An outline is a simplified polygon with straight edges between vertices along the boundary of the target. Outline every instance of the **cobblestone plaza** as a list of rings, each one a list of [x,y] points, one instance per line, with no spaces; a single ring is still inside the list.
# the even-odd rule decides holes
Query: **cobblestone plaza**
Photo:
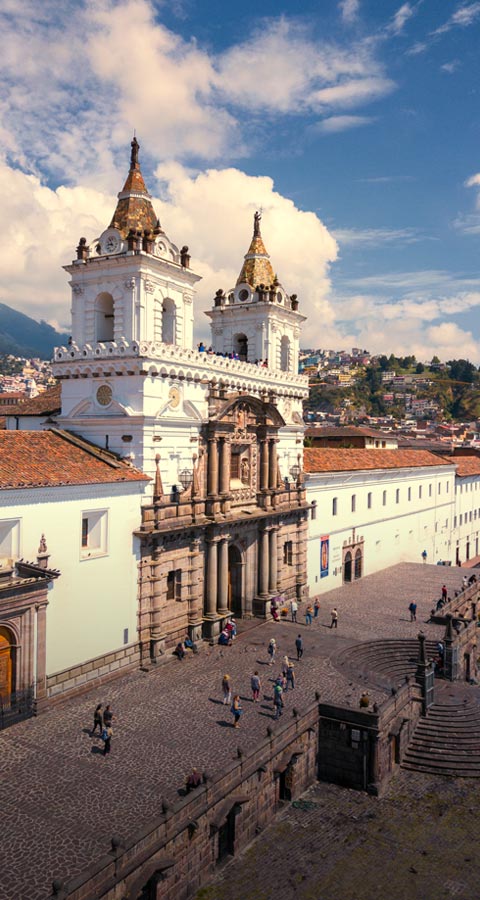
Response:
[[[421,627],[428,636],[438,636],[438,629],[425,621],[444,582],[451,594],[461,586],[461,570],[403,564],[323,596],[319,616],[308,627],[300,610],[298,626],[289,621],[275,624],[251,620],[240,624],[240,633],[232,648],[204,647],[198,655],[182,662],[171,658],[151,673],[136,672],[52,708],[41,717],[26,721],[0,733],[0,770],[2,778],[2,900],[43,900],[49,895],[53,878],[71,878],[108,849],[112,834],[128,835],[160,812],[162,800],[174,801],[192,765],[211,772],[235,756],[238,746],[251,747],[272,723],[272,682],[286,653],[295,658],[295,636],[301,631],[306,649],[302,660],[295,664],[297,679],[294,694],[286,693],[285,715],[310,703],[316,690],[323,700],[357,707],[362,688],[336,669],[335,660],[339,650],[374,637],[414,637]],[[400,810],[419,812],[418,798],[443,797],[439,823],[452,829],[452,808],[463,799],[475,811],[476,782],[434,780],[401,771],[382,802],[324,784],[314,787],[306,799],[316,805],[291,807],[267,833],[274,834],[299,816],[294,838],[284,844],[285,890],[290,889],[290,867],[295,873],[292,883],[307,886],[308,861],[316,843],[333,866],[328,844],[357,847],[347,871],[358,862],[358,890],[362,889],[364,868],[371,846],[376,848],[369,866],[377,866],[387,840],[382,825],[382,843],[371,842],[365,831],[369,810],[395,808],[401,828]],[[111,755],[104,759],[99,738],[90,738],[93,708],[100,700],[111,703],[115,716]],[[233,731],[230,710],[221,703],[221,677],[230,673],[233,688],[243,696],[244,713],[239,732]],[[257,893],[205,893],[221,887],[204,888],[205,897],[290,897],[259,883]],[[386,894],[336,892],[326,883],[324,894],[312,885],[305,897],[382,897]],[[324,827],[323,803],[328,805],[337,827],[332,838],[315,829],[315,809]],[[408,881],[404,893],[388,894],[393,897],[459,896],[466,900],[479,894],[457,892],[412,893]],[[250,698],[250,676],[255,669],[261,674],[263,701],[255,708]],[[452,885],[462,883],[461,872],[473,869],[462,861],[463,850],[457,852],[458,873],[449,875]],[[274,635],[278,644],[276,665],[268,667],[267,644]],[[368,843],[363,848],[350,816],[362,814],[362,834]],[[418,602],[417,623],[409,622],[408,605],[413,598]],[[339,629],[329,630],[331,606],[337,606]],[[312,870],[315,874],[330,871],[320,855]],[[234,862],[231,874],[250,864],[249,852],[242,862]],[[236,876],[227,876],[225,890],[235,891]],[[474,813],[465,834],[474,837]],[[452,840],[448,833],[438,839],[439,858],[442,842]],[[371,692],[372,700],[383,698],[381,688]],[[464,688],[476,697],[479,688]],[[419,846],[418,830],[411,846]]]

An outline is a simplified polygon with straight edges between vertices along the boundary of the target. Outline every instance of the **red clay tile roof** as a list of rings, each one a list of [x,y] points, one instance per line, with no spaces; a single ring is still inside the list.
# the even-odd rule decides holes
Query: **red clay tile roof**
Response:
[[[148,476],[116,457],[65,432],[55,431],[0,431],[0,489],[66,485],[149,481]]]
[[[377,439],[397,440],[396,434],[382,432],[368,427],[350,426],[307,426],[305,435],[313,437],[334,437],[343,438],[352,436],[357,437],[371,437]]]
[[[14,407],[9,407],[7,414],[2,407],[3,415],[36,416],[44,416],[61,412],[61,386],[59,382],[34,398],[25,401]]]
[[[452,465],[453,461],[422,450],[371,449],[304,448],[304,468],[306,473],[336,472],[354,470],[373,470],[448,465]]]
[[[457,475],[460,477],[464,477],[474,475],[480,475],[480,457],[475,455],[467,456],[459,456],[461,455],[452,457],[452,462],[457,466]]]

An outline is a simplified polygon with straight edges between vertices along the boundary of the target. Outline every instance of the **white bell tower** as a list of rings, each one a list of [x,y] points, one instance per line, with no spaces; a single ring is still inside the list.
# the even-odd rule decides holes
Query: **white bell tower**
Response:
[[[261,215],[258,211],[254,217],[254,227],[253,236],[235,287],[226,293],[219,289],[214,299],[214,308],[206,314],[212,319],[212,349],[252,363],[265,364],[267,368],[294,374],[298,373],[298,362],[300,327],[306,317],[299,313],[297,296],[287,294],[274,272],[261,235],[260,226]]]
[[[130,169],[109,227],[89,244],[85,238],[80,238],[76,260],[64,268],[71,276],[72,304],[72,336],[68,346],[55,349],[53,372],[62,382],[62,411],[58,424],[132,460],[149,475],[154,476],[158,419],[162,410],[175,408],[179,418],[183,408],[176,366],[171,364],[180,355],[192,351],[194,290],[199,278],[190,268],[190,257],[186,245],[180,250],[165,234],[155,213],[139,164],[139,144],[134,136],[131,145]],[[173,442],[178,449],[185,442],[191,457],[189,430],[176,428]]]

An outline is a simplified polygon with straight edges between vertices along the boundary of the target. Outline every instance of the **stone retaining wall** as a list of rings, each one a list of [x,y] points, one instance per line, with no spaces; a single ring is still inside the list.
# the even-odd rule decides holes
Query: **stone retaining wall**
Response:
[[[46,680],[46,691],[48,700],[57,699],[67,694],[71,696],[82,691],[91,686],[96,682],[104,682],[110,678],[122,674],[130,669],[138,668],[140,664],[140,655],[138,643],[132,643],[77,665],[48,676]]]
[[[377,795],[398,763],[421,711],[420,692],[416,683],[408,682],[378,710],[342,709],[317,702],[299,717],[293,709],[291,720],[267,728],[265,739],[246,753],[238,746],[236,758],[189,795],[182,797],[170,807],[159,799],[159,815],[135,835],[112,835],[111,850],[67,884],[54,882],[51,900],[133,900],[148,896],[161,900],[187,900],[211,879],[216,867],[242,850],[270,823],[283,803],[299,797],[318,777],[354,788],[366,789]],[[392,752],[392,743],[400,737],[396,752]]]

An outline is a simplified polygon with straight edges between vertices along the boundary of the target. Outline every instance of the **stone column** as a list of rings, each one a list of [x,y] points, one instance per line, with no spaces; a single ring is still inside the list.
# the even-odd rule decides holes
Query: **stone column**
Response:
[[[269,442],[269,486],[270,490],[275,490],[277,486],[277,456],[276,439],[270,439]]]
[[[268,443],[265,438],[260,441],[260,490],[265,492],[268,488],[269,466],[269,458]]]
[[[227,615],[228,609],[228,538],[222,538],[219,543],[218,566],[218,614],[223,617]]]
[[[216,497],[218,494],[218,457],[217,438],[209,437],[208,442],[208,478],[207,493],[209,497]]]
[[[217,600],[218,578],[218,543],[217,538],[209,538],[207,541],[207,561],[206,606],[206,610],[205,614],[206,618],[216,618],[217,614]]]
[[[163,554],[161,548],[156,548],[153,552],[152,556],[151,601],[151,625],[150,634],[151,642],[150,651],[151,661],[156,663],[158,656],[162,655],[164,649],[163,620],[163,604],[166,597],[166,574],[162,572]]]
[[[34,710],[36,715],[40,711],[47,697],[46,686],[46,613],[47,601],[36,605],[36,617],[37,621],[36,636],[36,676],[35,693]]]
[[[268,589],[269,587],[269,533],[267,528],[260,529],[259,552],[259,594],[263,597],[268,597],[269,593]]]
[[[189,628],[193,629],[192,635],[195,639],[201,637],[201,623],[203,615],[202,601],[203,585],[202,568],[203,558],[200,552],[200,542],[198,538],[194,538],[190,545],[190,552],[189,556],[190,564],[190,579],[191,583],[189,600],[188,619]]]
[[[278,565],[278,552],[277,545],[278,527],[275,526],[271,528],[269,535],[269,591],[272,595],[277,593]]]
[[[221,438],[219,444],[219,489],[221,494],[228,493],[230,488],[229,479],[228,444],[225,438]]]

